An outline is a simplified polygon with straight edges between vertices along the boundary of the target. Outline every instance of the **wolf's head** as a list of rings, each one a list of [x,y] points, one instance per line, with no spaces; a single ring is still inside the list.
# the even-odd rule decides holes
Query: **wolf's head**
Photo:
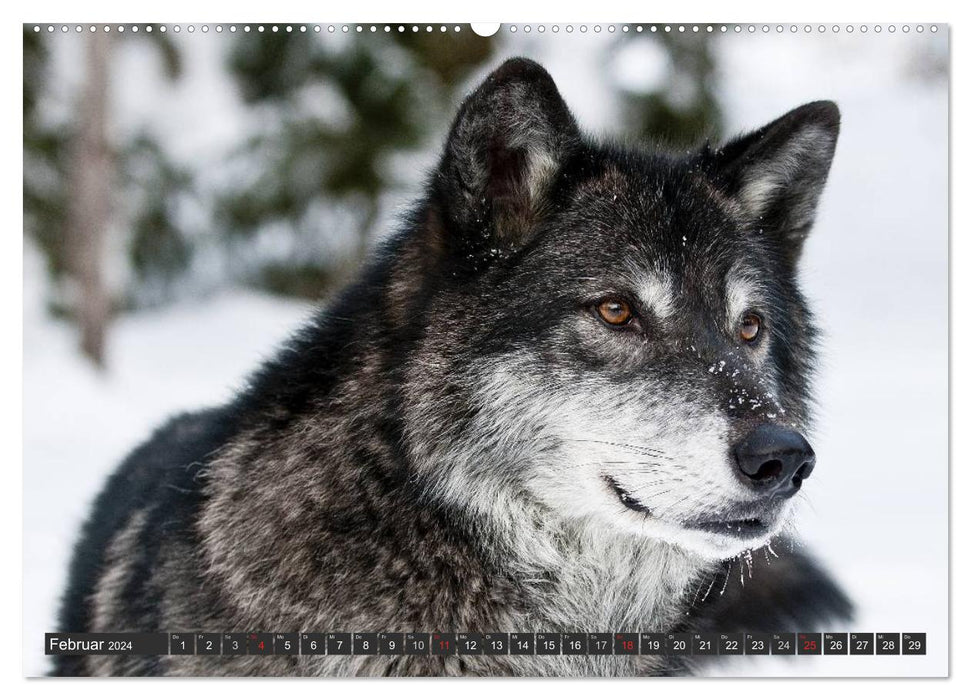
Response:
[[[407,374],[407,431],[415,459],[448,498],[485,512],[516,509],[560,521],[585,520],[626,533],[670,542],[707,557],[728,557],[765,543],[786,522],[790,500],[813,470],[815,457],[806,437],[814,330],[796,279],[796,268],[833,156],[839,128],[839,110],[830,102],[809,103],[726,145],[675,156],[594,142],[581,133],[550,76],[534,62],[517,58],[502,65],[461,105],[431,185],[418,260],[425,272],[420,340]]]

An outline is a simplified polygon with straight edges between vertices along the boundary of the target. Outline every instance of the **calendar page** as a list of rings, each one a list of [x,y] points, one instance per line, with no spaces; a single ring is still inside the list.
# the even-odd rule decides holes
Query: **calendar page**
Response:
[[[627,23],[29,23],[23,25],[23,287],[24,673],[29,676],[620,676],[939,677],[949,674],[949,26],[944,23]]]

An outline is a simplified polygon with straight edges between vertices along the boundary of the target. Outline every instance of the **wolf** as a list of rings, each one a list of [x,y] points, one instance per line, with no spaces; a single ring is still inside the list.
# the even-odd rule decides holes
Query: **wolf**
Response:
[[[675,154],[598,141],[582,133],[549,73],[530,59],[503,62],[462,102],[421,200],[349,287],[308,321],[227,405],[175,417],[126,459],[98,497],[76,548],[59,624],[64,632],[146,631],[381,632],[805,632],[848,617],[853,607],[837,583],[791,536],[793,500],[817,462],[809,441],[816,328],[797,281],[798,264],[834,155],[841,116],[832,101],[812,102],[728,143]],[[56,675],[659,675],[703,672],[698,666],[667,656],[561,656],[82,656],[56,658]]]

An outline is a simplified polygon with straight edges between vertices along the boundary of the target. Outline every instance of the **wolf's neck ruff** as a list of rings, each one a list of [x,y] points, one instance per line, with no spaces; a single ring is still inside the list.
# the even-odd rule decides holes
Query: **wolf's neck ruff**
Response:
[[[532,607],[530,615],[510,622],[525,630],[667,630],[680,621],[690,602],[690,594],[700,577],[711,575],[717,565],[672,544],[617,532],[589,520],[561,520],[549,510],[538,506],[496,508],[494,503],[490,518],[493,527],[487,544],[498,567],[519,584]]]

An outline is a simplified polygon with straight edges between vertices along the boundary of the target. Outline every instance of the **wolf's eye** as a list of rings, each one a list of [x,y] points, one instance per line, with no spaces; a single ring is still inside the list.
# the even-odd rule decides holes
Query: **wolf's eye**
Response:
[[[752,342],[756,340],[760,333],[761,329],[762,319],[757,315],[753,313],[748,313],[742,317],[739,328],[739,335],[742,340],[748,342]]]
[[[596,307],[597,312],[603,321],[612,326],[623,326],[630,322],[633,316],[632,308],[625,300],[614,298],[602,300]]]

